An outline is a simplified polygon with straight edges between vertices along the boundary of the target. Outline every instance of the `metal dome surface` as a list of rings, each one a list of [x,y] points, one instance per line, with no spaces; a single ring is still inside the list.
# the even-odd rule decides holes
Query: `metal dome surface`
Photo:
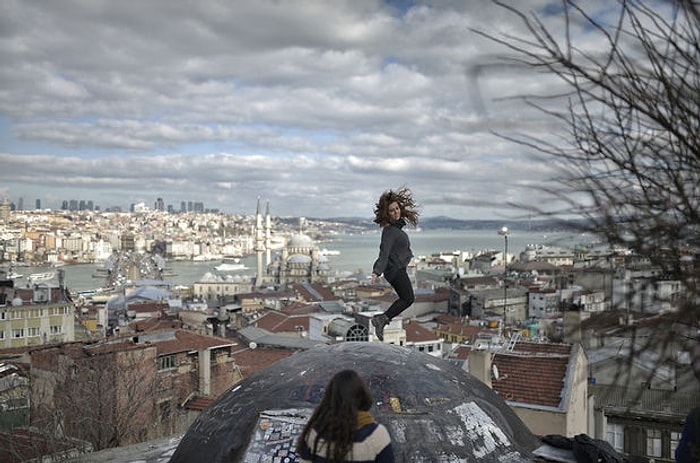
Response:
[[[540,444],[538,440],[499,396],[473,376],[444,360],[391,344],[360,342],[346,342],[297,353],[250,376],[227,391],[202,413],[185,434],[170,461],[174,463],[195,461],[230,462],[297,461],[294,449],[295,441],[308,417],[323,395],[323,388],[334,374],[343,369],[355,369],[368,384],[375,404],[370,411],[377,421],[385,425],[391,434],[397,461],[426,462],[531,462],[533,450]]]

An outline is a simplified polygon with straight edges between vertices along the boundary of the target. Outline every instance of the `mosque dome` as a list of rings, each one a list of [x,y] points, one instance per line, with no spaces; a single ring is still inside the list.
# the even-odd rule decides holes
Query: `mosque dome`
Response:
[[[312,239],[307,235],[301,234],[296,234],[291,237],[287,247],[295,248],[304,247],[312,247],[313,243]]]
[[[306,255],[300,254],[294,254],[289,257],[288,261],[289,263],[300,264],[308,264],[312,262],[312,261],[311,257]]]
[[[322,398],[324,387],[335,373],[343,369],[355,369],[368,384],[375,403],[370,411],[377,421],[385,425],[391,436],[397,461],[428,462],[436,461],[483,462],[529,462],[539,441],[499,396],[473,376],[447,361],[392,344],[360,342],[346,342],[311,349],[283,359],[241,381],[223,394],[197,418],[183,437],[171,458],[170,463],[197,461],[296,461],[295,442],[308,418]]]

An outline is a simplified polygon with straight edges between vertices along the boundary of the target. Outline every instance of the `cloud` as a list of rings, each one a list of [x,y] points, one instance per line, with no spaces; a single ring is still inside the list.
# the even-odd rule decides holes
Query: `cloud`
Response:
[[[136,4],[129,2],[63,0],[36,3],[1,0],[0,9],[0,113],[0,186],[10,198],[43,199],[46,207],[58,207],[62,199],[91,199],[102,206],[127,205],[136,198],[162,198],[177,207],[182,200],[203,201],[206,206],[229,212],[253,211],[257,195],[269,198],[277,214],[317,217],[370,215],[375,197],[388,188],[409,185],[424,205],[424,215],[450,215],[462,218],[487,218],[525,194],[523,186],[545,180],[548,166],[531,162],[523,148],[506,142],[492,133],[520,128],[533,135],[550,133],[552,126],[512,96],[522,93],[543,93],[552,88],[552,80],[495,64],[501,51],[469,29],[486,23],[507,31],[519,27],[491,4],[479,1],[413,2],[399,9],[381,1],[287,2],[264,0],[234,2],[150,0]],[[547,1],[531,2],[532,9],[543,8]]]

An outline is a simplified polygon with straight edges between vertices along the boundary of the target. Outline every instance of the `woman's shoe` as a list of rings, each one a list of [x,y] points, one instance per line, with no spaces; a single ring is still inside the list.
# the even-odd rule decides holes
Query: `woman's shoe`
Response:
[[[380,314],[372,318],[372,324],[374,327],[377,338],[382,342],[384,338],[383,335],[384,327],[389,324],[389,318],[384,314]]]

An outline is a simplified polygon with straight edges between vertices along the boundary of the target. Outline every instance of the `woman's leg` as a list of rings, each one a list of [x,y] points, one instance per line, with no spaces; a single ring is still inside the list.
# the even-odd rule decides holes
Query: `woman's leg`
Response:
[[[394,277],[389,282],[396,292],[398,296],[398,298],[389,308],[384,314],[386,315],[389,320],[402,312],[412,305],[415,299],[412,284],[407,274],[406,269],[400,269]]]

